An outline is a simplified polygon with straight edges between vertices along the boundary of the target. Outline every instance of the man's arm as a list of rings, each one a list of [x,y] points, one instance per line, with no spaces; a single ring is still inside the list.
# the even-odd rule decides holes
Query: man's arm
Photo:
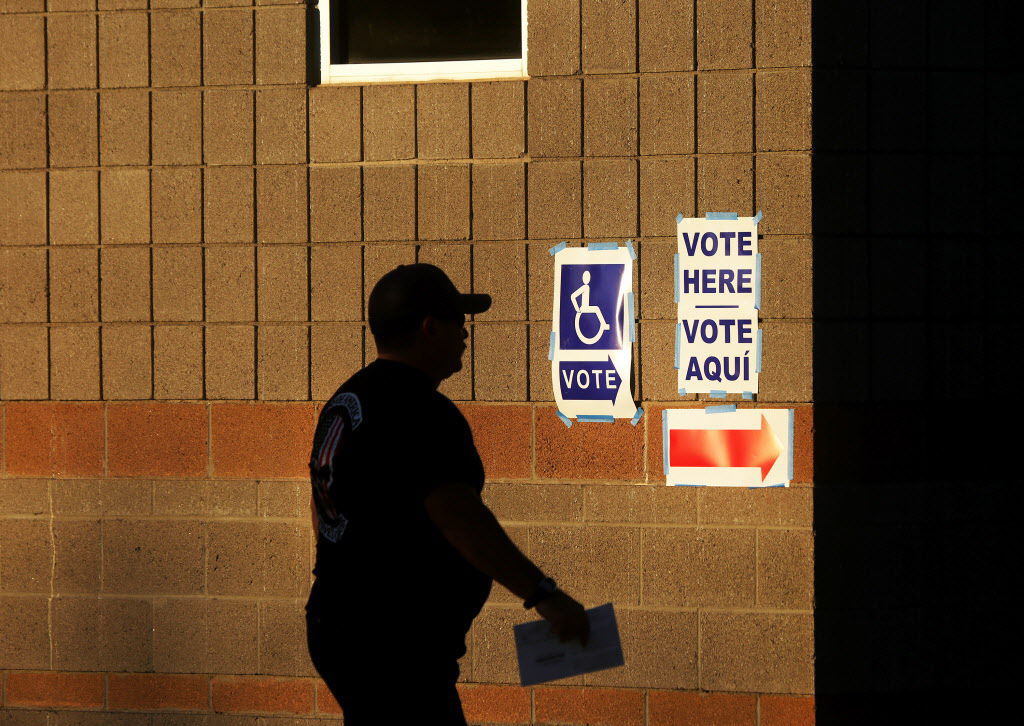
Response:
[[[516,595],[525,600],[534,594],[543,574],[515,545],[474,489],[464,484],[452,483],[439,486],[426,497],[425,504],[428,515],[452,546],[475,567],[496,580]],[[589,632],[589,626],[584,609],[580,604],[560,590],[537,605],[538,613],[551,622],[562,641],[578,637],[585,645]]]

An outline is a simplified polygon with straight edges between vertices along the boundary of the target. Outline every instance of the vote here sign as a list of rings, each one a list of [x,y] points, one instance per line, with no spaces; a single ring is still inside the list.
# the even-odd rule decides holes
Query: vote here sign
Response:
[[[633,255],[631,247],[620,247],[613,243],[600,243],[577,248],[554,247],[554,284],[553,323],[549,354],[552,364],[552,385],[559,412],[566,418],[601,420],[633,417],[636,411],[630,385],[633,342],[635,338],[632,274]]]
[[[705,219],[677,217],[678,252],[675,258],[675,279],[677,310],[676,343],[679,394],[701,393],[724,395],[730,393],[757,394],[760,365],[760,332],[758,326],[758,311],[760,304],[760,260],[757,229],[761,216],[743,217],[728,213],[709,213]]]

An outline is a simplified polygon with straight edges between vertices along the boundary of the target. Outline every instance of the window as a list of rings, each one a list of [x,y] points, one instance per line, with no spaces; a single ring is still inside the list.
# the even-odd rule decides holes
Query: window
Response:
[[[526,0],[320,0],[321,82],[416,81],[451,79],[521,78],[526,76]]]

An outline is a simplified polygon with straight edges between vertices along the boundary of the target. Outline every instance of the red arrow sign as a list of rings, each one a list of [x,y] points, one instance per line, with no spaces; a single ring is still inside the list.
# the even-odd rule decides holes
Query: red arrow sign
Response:
[[[744,430],[669,429],[669,462],[671,467],[759,467],[762,472],[762,482],[766,479],[781,452],[778,442],[763,414],[760,429]]]

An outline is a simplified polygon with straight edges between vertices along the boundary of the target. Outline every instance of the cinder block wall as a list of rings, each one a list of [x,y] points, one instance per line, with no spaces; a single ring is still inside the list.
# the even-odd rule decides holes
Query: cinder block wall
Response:
[[[626,652],[626,667],[531,690],[518,687],[510,627],[528,615],[500,586],[474,626],[461,673],[467,714],[474,723],[813,723],[810,0],[532,0],[529,9],[529,81],[318,87],[306,85],[306,5],[208,0],[1,0],[0,30],[0,658],[4,715],[15,723],[110,723],[191,724],[216,711],[233,723],[281,724],[337,717],[337,708],[307,662],[301,616],[312,558],[305,462],[317,409],[341,381],[376,355],[365,322],[365,296],[379,276],[400,262],[427,261],[443,266],[460,287],[494,295],[494,309],[473,322],[465,369],[442,386],[471,422],[488,471],[487,500],[524,551],[587,605],[615,602]],[[675,214],[762,211],[764,370],[757,405],[796,407],[796,481],[790,489],[666,488],[661,469],[660,410],[705,403],[674,394],[672,272]],[[552,295],[550,245],[636,239],[638,317],[634,393],[646,414],[635,428],[627,422],[565,426],[554,416],[547,351]]]

